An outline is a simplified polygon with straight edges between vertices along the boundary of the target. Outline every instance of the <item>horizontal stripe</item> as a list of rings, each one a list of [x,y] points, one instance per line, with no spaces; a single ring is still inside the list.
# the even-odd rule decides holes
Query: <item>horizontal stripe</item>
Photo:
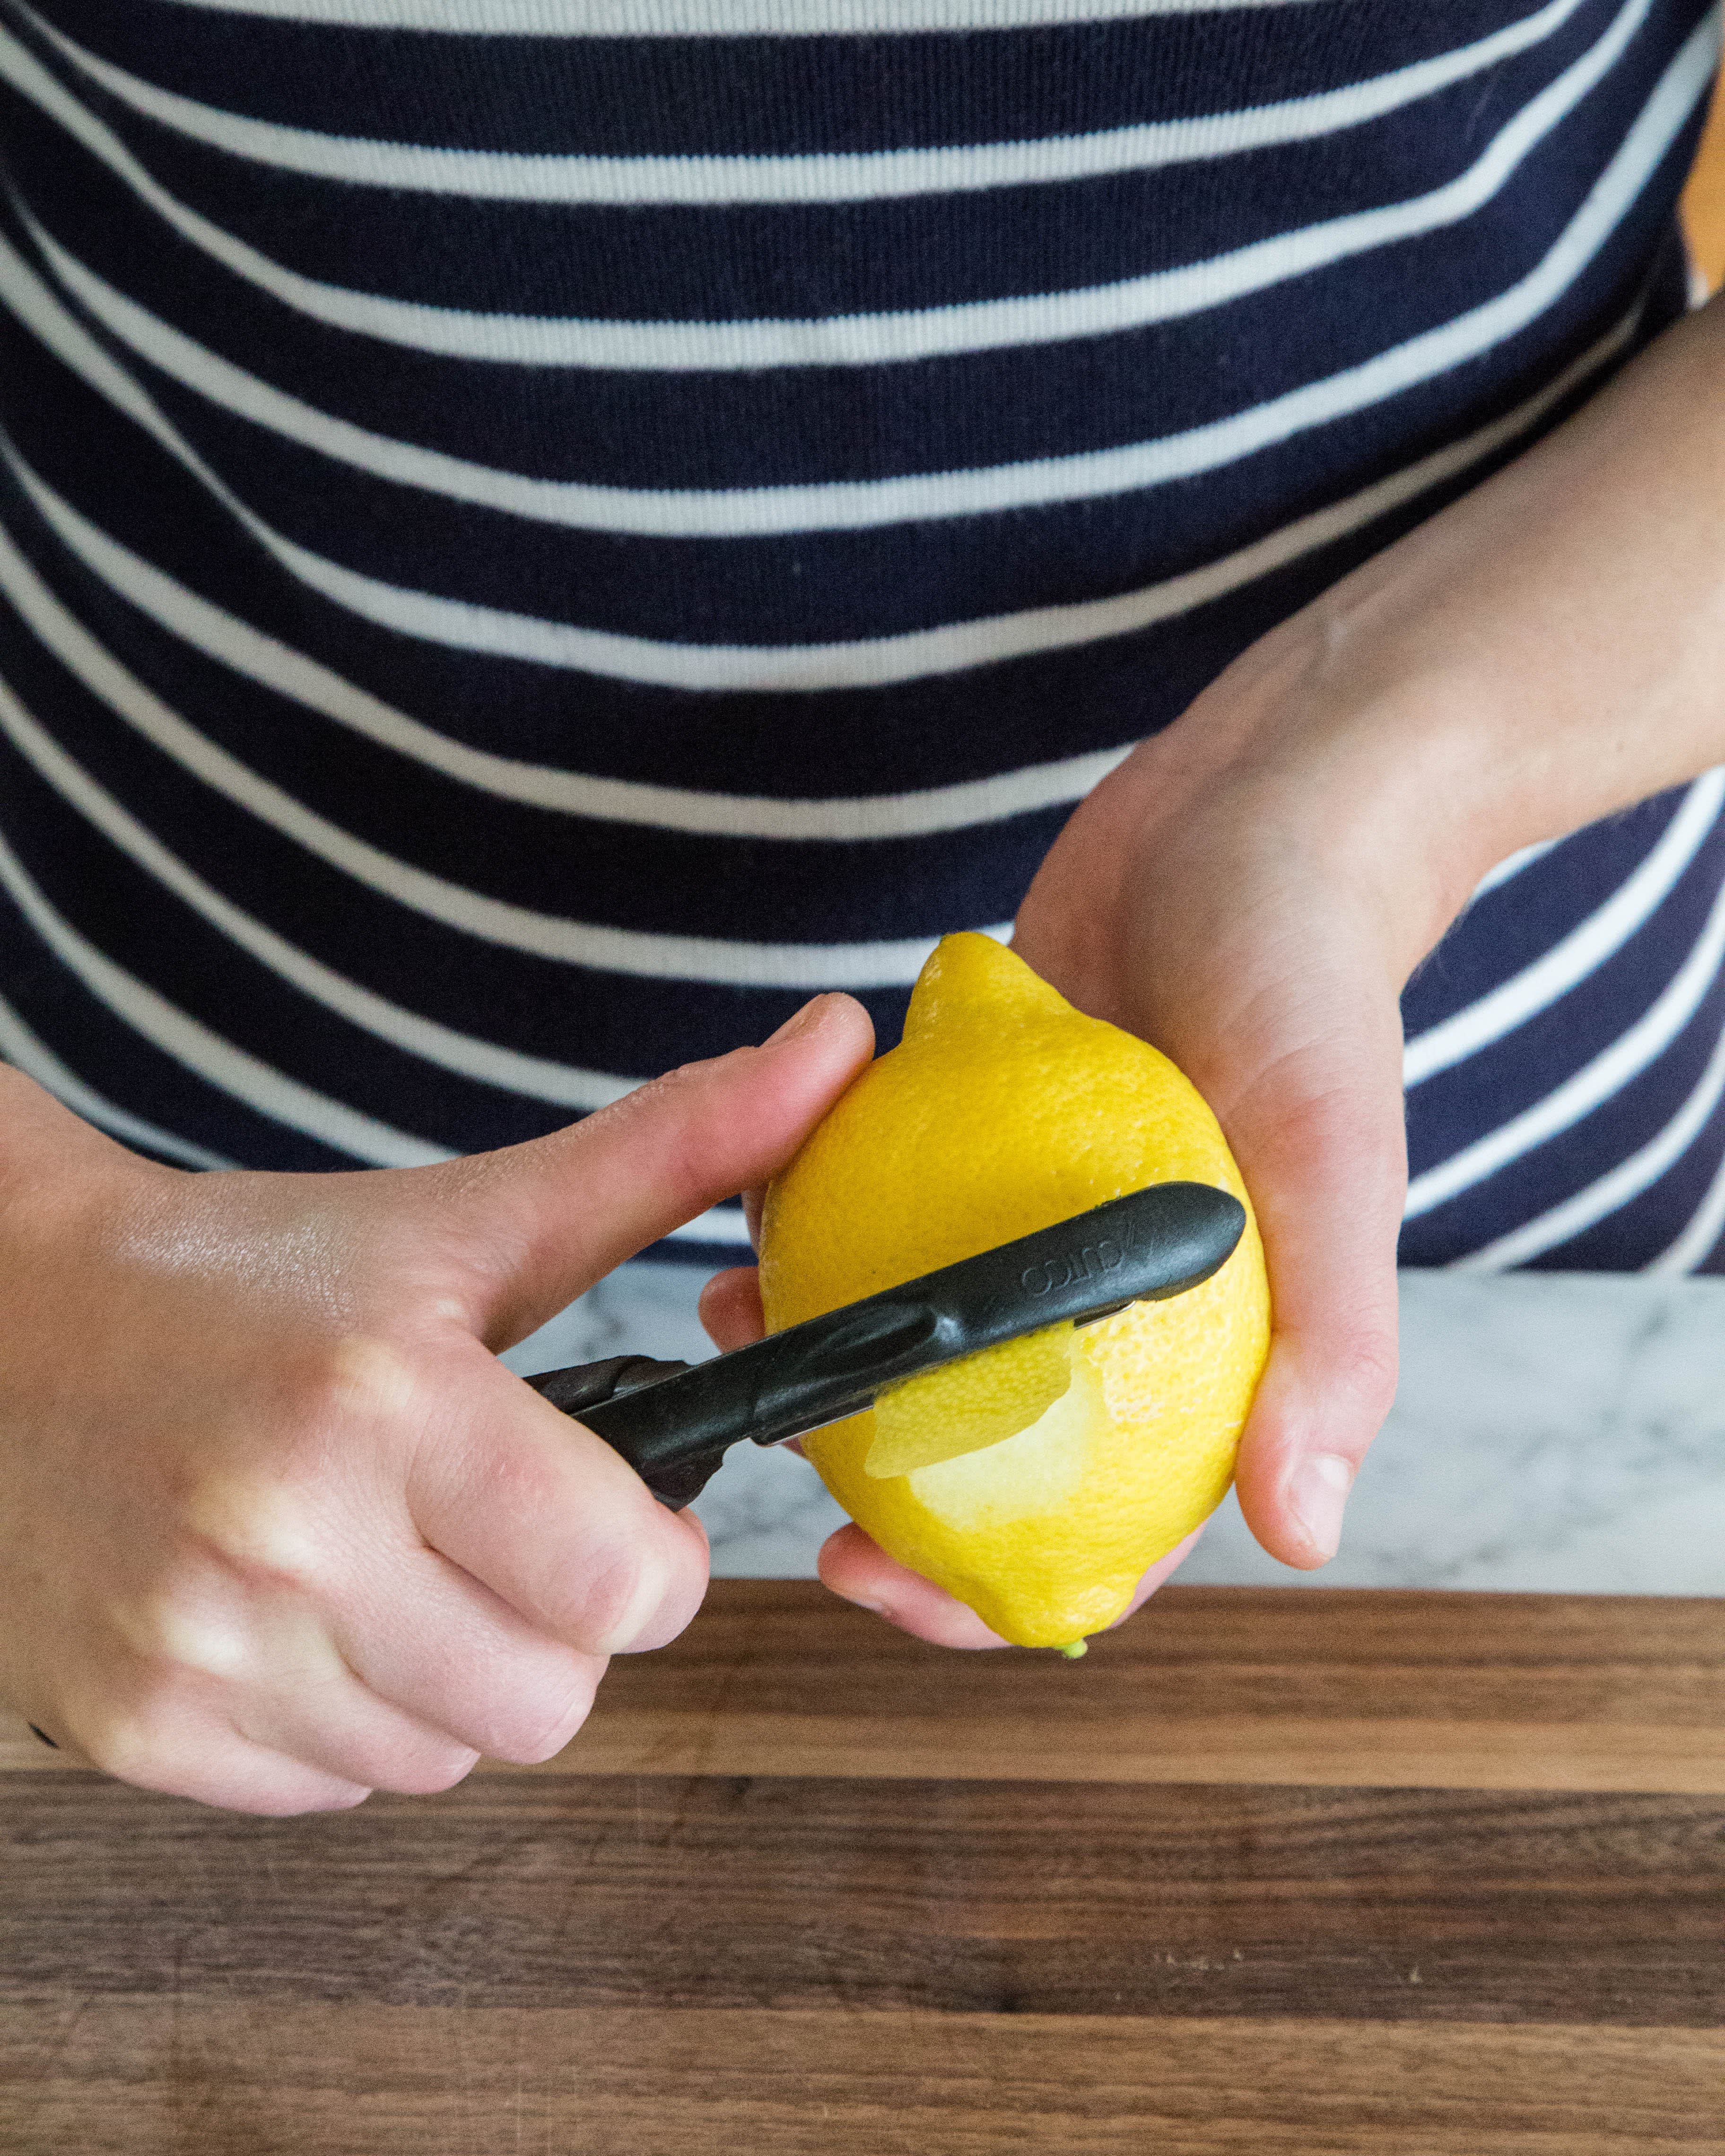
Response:
[[[739,1207],[713,1208],[692,1222],[672,1229],[667,1240],[718,1244],[733,1248],[746,1258],[753,1253],[747,1224]]]
[[[1697,779],[1658,843],[1608,901],[1536,960],[1479,998],[1406,1043],[1404,1062],[1404,1087],[1411,1088],[1495,1042],[1568,993],[1625,945],[1648,921],[1695,857],[1725,806],[1725,767]]]
[[[964,783],[895,795],[817,800],[731,795],[604,778],[512,759],[450,739],[194,593],[116,543],[54,493],[3,440],[0,454],[66,547],[110,589],[204,655],[396,752],[492,796],[580,817],[693,834],[797,842],[866,841],[965,829],[1079,800],[1123,760],[1131,745]]]
[[[1593,46],[1508,121],[1472,167],[1432,193],[1260,240],[1226,254],[1102,286],[885,314],[850,313],[827,319],[730,321],[617,321],[472,313],[360,292],[301,276],[205,221],[151,179],[107,128],[55,87],[54,115],[177,227],[220,259],[284,302],[327,324],[429,352],[482,362],[616,371],[700,372],[886,364],[1125,332],[1219,305],[1367,251],[1430,232],[1475,213],[1505,184],[1523,160],[1605,74],[1645,18],[1652,0],[1627,0]],[[39,105],[47,76],[33,64],[20,76],[0,36],[0,64]]]
[[[227,899],[183,864],[52,739],[0,680],[0,729],[55,792],[118,849],[265,968],[326,1009],[398,1050],[468,1078],[562,1106],[592,1111],[633,1091],[640,1080],[588,1070],[521,1054],[435,1023],[360,986],[313,958]],[[0,578],[9,591],[21,558],[0,532]]]
[[[567,37],[805,36],[1008,29],[1309,5],[1316,0],[177,0],[177,4],[215,13],[259,17],[302,23],[373,29],[408,29],[452,34]]]
[[[1722,1163],[1702,1201],[1686,1228],[1667,1248],[1642,1269],[1647,1274],[1662,1277],[1679,1276],[1691,1273],[1705,1262],[1725,1234],[1725,1160]]]
[[[1450,1270],[1494,1273],[1523,1265],[1568,1241],[1629,1204],[1666,1174],[1701,1137],[1725,1091],[1725,1036],[1716,1045],[1701,1079],[1677,1114],[1656,1137],[1609,1173],[1561,1204],[1455,1264]]]
[[[255,1110],[375,1166],[416,1166],[452,1157],[448,1152],[365,1118],[290,1079],[227,1043],[107,960],[56,913],[0,836],[0,880],[34,928],[105,1008],[204,1080]],[[80,1081],[7,1003],[0,998],[0,1054],[85,1119],[121,1138],[198,1169],[228,1168],[236,1163],[116,1106]],[[85,808],[100,792],[52,743],[0,683],[0,723],[64,794]],[[717,1206],[670,1232],[670,1239],[747,1249],[750,1240],[740,1208]],[[144,845],[126,848],[154,871],[167,857],[145,836]],[[141,829],[121,811],[95,819],[103,828],[124,825],[134,841]],[[609,1098],[635,1091],[639,1081],[619,1082]]]
[[[58,1098],[69,1109],[116,1138],[200,1171],[232,1169],[238,1163],[122,1109],[86,1085],[39,1038],[11,1005],[0,997],[0,1055]],[[751,1244],[742,1209],[733,1204],[710,1209],[696,1219],[670,1231],[668,1240],[738,1247],[746,1253]]]
[[[255,380],[376,437],[426,448],[478,468],[598,492],[547,495],[554,515],[593,530],[638,526],[662,537],[740,536],[732,493],[1010,466],[1160,439],[1286,393],[1420,334],[1531,268],[1579,202],[1594,166],[1578,174],[1567,153],[1614,149],[1613,119],[1640,104],[1666,54],[1645,32],[1574,129],[1525,168],[1489,217],[1414,244],[1410,257],[1339,269],[1297,289],[1301,335],[1289,336],[1291,290],[1281,286],[1141,334],[1002,349],[844,375],[792,368],[666,374],[471,366],[331,332],[192,252],[33,111],[19,113],[21,185],[0,208],[15,247],[59,290],[13,207],[26,192],[39,221],[91,272]],[[887,305],[949,297],[955,279],[984,297],[997,274],[1058,284],[1114,275],[1121,259],[1165,249],[1166,221],[1064,215],[1045,227],[973,203],[930,235],[872,230],[907,221],[896,208],[814,220],[862,228],[839,245],[819,232],[780,250],[758,235],[699,237],[700,218],[670,213],[684,231],[629,233],[630,218],[596,213],[591,244],[516,229],[541,213],[341,207],[295,182],[311,249],[329,249],[337,275],[363,285],[386,262],[433,280],[432,296],[560,310],[567,282],[596,288],[569,311],[604,313],[616,290],[627,312],[727,313],[726,286],[764,277],[802,311],[842,311],[853,280]],[[1266,516],[1310,506],[1327,469],[1370,476],[1501,406],[1474,377],[1465,387],[1441,380],[1395,410],[1349,424],[1341,442],[1295,445],[1301,484],[1243,470],[1160,512],[1127,575],[1160,573],[1263,526],[1237,514],[1245,497]],[[1614,241],[1549,320],[1486,370],[1523,388],[1603,322],[1650,262],[1673,177],[1673,157]],[[806,624],[809,637],[862,636],[916,625],[892,607]],[[1032,603],[1020,586],[997,601],[946,598],[947,615]],[[506,591],[474,595],[557,615],[563,603]],[[595,550],[593,575],[613,589],[622,550]],[[675,638],[679,626],[629,617],[610,625]],[[970,560],[984,535],[959,531],[942,549]],[[745,642],[786,634],[777,619],[734,632]],[[1009,266],[991,259],[997,230],[1003,252],[1034,258]],[[439,587],[435,571],[413,571],[400,581]],[[1284,220],[1254,213],[1246,231]]]
[[[612,491],[501,470],[364,429],[287,394],[216,355],[117,291],[70,255],[24,211],[25,223],[63,286],[131,351],[187,389],[257,425],[375,476],[506,514],[578,528],[590,528],[594,498]],[[8,248],[3,260],[13,288],[20,290],[30,274]]]
[[[1158,439],[1118,449],[977,470],[870,480],[685,493],[596,488],[585,490],[593,526],[691,536],[858,528],[1083,500],[1159,485],[1209,470],[1373,404],[1477,357],[1517,332],[1562,296],[1623,218],[1710,87],[1719,48],[1719,12],[1717,6],[1685,43],[1581,208],[1536,269],[1491,300],[1366,362],[1232,415]],[[448,621],[464,633],[438,639],[539,659],[533,631],[516,618],[459,607]],[[340,572],[323,589],[352,606],[367,586]],[[401,628],[402,600],[385,588],[373,598],[389,610],[371,615]]]
[[[1015,788],[1081,773],[1176,714],[1235,649],[1479,470],[1206,602],[1201,579],[1339,513],[1286,521],[1396,467],[1519,398],[1626,302],[1666,230],[1692,110],[1589,255],[1573,243],[1660,100],[1654,83],[1708,0],[1666,0],[1609,73],[1469,223],[1134,337],[1001,350],[865,377],[484,374],[339,334],[265,296],[22,104],[18,142],[46,233],[19,239],[43,357],[6,325],[19,443],[43,474],[18,528],[39,583],[234,782],[276,790],[383,877],[435,870],[434,891],[553,923],[575,902],[629,928],[805,937],[798,950],[1009,911],[1057,819],[1046,808],[874,851],[776,853],[721,844],[737,798],[767,818],[845,816],[860,786],[980,808],[991,769]],[[693,50],[376,39],[157,0],[38,0],[150,89],[317,139],[365,133],[587,170],[753,170],[756,148],[787,186],[831,142],[857,182],[900,157],[1066,143],[1234,100],[1285,110],[1551,13],[1535,0],[1240,22],[1040,40],[938,39],[824,54],[810,41],[687,39]],[[562,213],[306,178],[221,157],[95,88],[88,104],[205,221],[337,286],[575,318],[934,314],[1062,286],[1111,292],[1189,256],[1238,260],[1267,234],[1431,190],[1503,141],[1625,0],[1589,0],[1552,45],[1354,133],[1072,191],[810,209]],[[382,1111],[409,1141],[466,1149],[544,1128],[544,1111],[409,1055],[259,970],[259,938],[466,1040],[645,1069],[788,1014],[788,991],[600,970],[451,940],[450,922],[362,880],[100,707],[9,616],[1,621],[27,726],[11,728],[12,843],[48,906],[124,976],[337,1106]],[[1512,858],[1408,1013],[1464,1021],[1418,1106],[1423,1168],[1535,1108],[1686,969],[1717,882],[1692,865],[1656,912],[1646,860],[1686,800],[1585,837],[1517,892]],[[1424,380],[1225,455],[1199,485],[1038,498],[1036,522],[955,525],[950,507],[907,533],[882,488],[1054,473],[1273,411],[1499,309],[1568,240],[1570,276],[1527,322]],[[1454,1258],[1672,1144],[1715,1034],[1697,1022],[1567,1132],[1416,1226]],[[132,1045],[15,923],[21,1011],[69,1071],[110,1072],[116,1102],[244,1159],[323,1166],[311,1138],[259,1124],[136,1036]],[[848,508],[832,485],[865,491],[860,521],[782,528],[635,531],[467,495],[539,474],[598,482],[603,515]],[[805,696],[809,670],[941,655],[974,667],[978,631],[1029,626],[1075,654],[911,694]],[[1636,1263],[1678,1234],[1718,1155],[1710,1126],[1622,1223]],[[609,827],[547,825],[520,788],[543,768],[582,815],[580,762],[629,774]],[[1204,608],[1169,632],[1098,642],[1150,577],[1153,604]],[[681,696],[706,657],[712,637],[747,705]],[[40,23],[25,38],[76,98],[86,82]],[[456,454],[424,485],[387,459],[432,444]],[[1677,305],[1669,248],[1645,287],[1662,322]],[[497,786],[460,798],[449,764],[473,754]],[[1588,1262],[1611,1240],[1597,1225],[1558,1249],[1558,1262]],[[1065,248],[1058,229],[1104,198],[1118,210]],[[867,992],[890,1039],[904,983]],[[747,678],[791,664],[796,704]],[[847,276],[880,246],[912,268]],[[990,246],[1030,213],[1044,239]],[[859,95],[786,97],[830,80]],[[324,724],[317,699],[363,715]]]
[[[622,371],[702,372],[888,364],[1126,332],[1214,307],[1370,250],[1430,232],[1476,213],[1500,190],[1529,154],[1603,78],[1645,20],[1653,0],[1627,0],[1598,41],[1507,123],[1475,163],[1445,185],[1413,200],[1356,213],[1249,244],[1231,253],[1102,286],[883,314],[853,313],[828,319],[658,322],[556,319],[465,313],[311,282],[274,265],[268,290],[330,324],[424,350],[471,360]],[[158,341],[177,334],[146,316],[136,331]]]
[[[1079,135],[1227,105],[1243,109],[1338,87],[1493,33],[1543,0],[1452,0],[1440,12],[1381,8],[1241,19],[1225,10],[1103,20],[995,37],[699,37],[652,38],[369,38],[302,23],[215,19],[157,0],[31,0],[93,49],[146,79],[213,105],[332,135],[505,151],[626,156],[880,150]],[[1671,50],[1707,0],[1662,0],[1671,12],[1661,43]],[[1589,0],[1590,11],[1607,12],[1615,0]]]
[[[1469,904],[1476,902],[1532,866],[1558,842],[1553,840],[1538,842],[1519,850],[1499,863],[1481,879],[1470,895]]]
[[[290,570],[336,602],[387,626],[424,639],[636,682],[699,690],[756,690],[809,692],[923,679],[1131,633],[1207,604],[1383,516],[1507,444],[1632,341],[1640,317],[1639,306],[1552,382],[1505,417],[1353,495],[1302,518],[1230,556],[1134,593],[876,639],[828,645],[755,647],[662,643],[499,613],[362,578],[289,542],[251,512],[174,429],[141,387],[95,344],[0,237],[0,299],[64,362],[146,429]],[[849,804],[812,804],[818,827],[789,830],[801,804],[777,804],[759,812],[762,835],[839,836],[824,822]],[[943,789],[927,823],[904,822],[901,831],[954,827],[945,817],[975,798],[951,799]],[[711,829],[692,798],[670,828]],[[640,821],[655,821],[667,789],[654,789],[656,801],[642,791]],[[453,776],[490,785],[471,761]],[[343,722],[361,724],[360,708],[343,700]],[[626,814],[625,797],[614,793],[608,814]]]
[[[300,1084],[236,1047],[109,960],[50,906],[3,838],[0,838],[0,880],[30,925],[64,967],[103,1004],[132,1030],[208,1082],[268,1118],[296,1129],[371,1165],[424,1166],[448,1158],[449,1154]]]
[[[1,835],[0,880],[37,933],[105,1009],[201,1079],[259,1113],[371,1165],[392,1168],[434,1165],[454,1156],[394,1130],[295,1081],[238,1049],[106,959],[50,906]],[[116,1134],[200,1167],[219,1168],[232,1164],[110,1104],[83,1085],[0,1000],[0,1050],[23,1070],[28,1056],[38,1062],[40,1081],[93,1122],[106,1123]],[[668,1240],[747,1246],[749,1239],[740,1209],[721,1205],[670,1231]]]
[[[1448,1202],[1571,1127],[1620,1091],[1660,1056],[1693,1018],[1725,959],[1725,890],[1714,902],[1703,932],[1678,971],[1647,1010],[1611,1045],[1527,1110],[1411,1181],[1404,1216],[1413,1219]]]
[[[1556,0],[1474,42],[1341,88],[1277,102],[1070,136],[864,152],[797,155],[568,156],[449,148],[331,134],[269,122],[213,107],[147,82],[80,45],[16,0],[18,11],[90,80],[144,117],[219,151],[276,167],[349,183],[504,201],[623,206],[850,202],[1058,182],[1228,157],[1327,135],[1389,114],[1530,49],[1562,28],[1585,0]]]
[[[194,1169],[231,1169],[238,1163],[122,1109],[85,1084],[38,1036],[9,1004],[0,997],[0,1056],[56,1096],[66,1107],[113,1137]]]
[[[906,985],[913,981],[938,939],[931,937],[830,944],[762,943],[625,930],[555,916],[488,897],[408,864],[362,841],[310,809],[197,732],[105,650],[51,593],[12,543],[0,538],[0,588],[40,641],[95,697],[194,777],[340,872],[411,911],[476,938],[564,963],[634,976],[778,988],[873,988]],[[982,932],[1004,937],[1009,924]]]

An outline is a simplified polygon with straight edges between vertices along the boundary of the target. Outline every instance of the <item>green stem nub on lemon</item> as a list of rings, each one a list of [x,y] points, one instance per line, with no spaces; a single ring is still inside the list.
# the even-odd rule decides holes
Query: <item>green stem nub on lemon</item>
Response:
[[[1248,1206],[1247,1228],[1229,1261],[1199,1289],[1081,1328],[1057,1326],[930,1372],[884,1392],[872,1409],[806,1438],[803,1448],[839,1502],[888,1553],[955,1594],[1006,1640],[1074,1653],[1123,1612],[1142,1573],[1207,1517],[1228,1489],[1240,1435],[1267,1353],[1271,1309],[1261,1245],[1241,1177],[1209,1108],[1173,1064],[1141,1040],[1076,1010],[1012,952],[980,934],[944,938],[916,982],[901,1043],[862,1072],[768,1189],[762,1224],[761,1285],[768,1324],[775,1331],[1045,1227],[1153,1183],[1190,1179],[1225,1188]]]

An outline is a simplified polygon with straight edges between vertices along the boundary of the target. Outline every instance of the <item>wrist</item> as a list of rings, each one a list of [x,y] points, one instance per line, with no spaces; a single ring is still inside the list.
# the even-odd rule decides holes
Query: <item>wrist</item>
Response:
[[[1390,712],[1412,768],[1443,786],[1417,813],[1431,822],[1441,876],[1467,889],[1497,863],[1528,844],[1553,839],[1692,778],[1725,756],[1725,429],[1719,393],[1725,359],[1725,300],[1670,329],[1574,417],[1492,476],[1337,582],[1300,616],[1320,723]]]
[[[1495,714],[1490,699],[1455,675],[1412,670],[1327,594],[1259,641],[1207,689],[1173,728],[1145,743],[1128,767],[1140,815],[1131,855],[1181,878],[1241,839],[1259,860],[1267,844],[1280,855],[1288,886],[1322,886],[1372,949],[1377,968],[1396,992],[1463,908],[1482,875],[1524,841],[1489,782]]]
[[[1525,800],[1507,769],[1502,745],[1512,723],[1497,706],[1490,683],[1463,667],[1437,671],[1381,662],[1375,653],[1348,679],[1348,657],[1335,639],[1326,638],[1327,656],[1301,706],[1285,715],[1290,807],[1303,809],[1320,838],[1330,872],[1376,920],[1386,968],[1398,991],[1463,911],[1481,880],[1495,865],[1543,833],[1531,828]]]
[[[0,1065],[0,1265],[14,1285],[9,1331],[17,1324],[20,1296],[28,1301],[73,1248],[90,1250],[137,1204],[147,1186],[179,1173],[131,1152],[74,1114],[41,1086],[15,1068]]]

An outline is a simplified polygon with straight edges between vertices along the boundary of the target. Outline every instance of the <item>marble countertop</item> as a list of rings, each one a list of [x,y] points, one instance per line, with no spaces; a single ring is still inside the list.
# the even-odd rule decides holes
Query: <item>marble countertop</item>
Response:
[[[1356,1486],[1341,1553],[1321,1573],[1291,1573],[1259,1550],[1230,1496],[1179,1576],[1187,1582],[1689,1594],[1725,1594],[1725,1281],[1533,1273],[1486,1277],[1411,1272],[1402,1279],[1403,1377],[1396,1406]],[[845,1517],[806,1463],[786,1451],[737,1447],[697,1506],[712,1540],[714,1573],[731,1577],[813,1577],[819,1543]],[[506,1358],[525,1373],[625,1352],[691,1360],[711,1352],[694,1312],[701,1276],[695,1267],[639,1263],[621,1269]]]

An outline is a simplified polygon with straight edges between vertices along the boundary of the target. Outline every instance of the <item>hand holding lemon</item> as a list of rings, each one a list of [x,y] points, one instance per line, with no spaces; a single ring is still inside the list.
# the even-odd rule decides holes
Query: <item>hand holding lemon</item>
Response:
[[[1220,1502],[1269,1343],[1269,1301],[1261,1245],[1250,1214],[1245,1236],[1221,1271],[1201,1287],[1168,1302],[1136,1305],[1082,1331],[1056,1327],[936,1371],[886,1394],[872,1410],[815,1435],[805,1448],[831,1490],[883,1550],[970,1606],[998,1635],[1023,1645],[1071,1647],[1124,1613],[1146,1568],[1182,1542]],[[768,1325],[776,1331],[1154,1183],[1199,1180],[1247,1195],[1214,1118],[1175,1066],[1142,1041],[1076,1011],[1016,957],[980,935],[946,938],[916,984],[901,1045],[865,1070],[768,1188],[762,1226],[761,1293]]]

